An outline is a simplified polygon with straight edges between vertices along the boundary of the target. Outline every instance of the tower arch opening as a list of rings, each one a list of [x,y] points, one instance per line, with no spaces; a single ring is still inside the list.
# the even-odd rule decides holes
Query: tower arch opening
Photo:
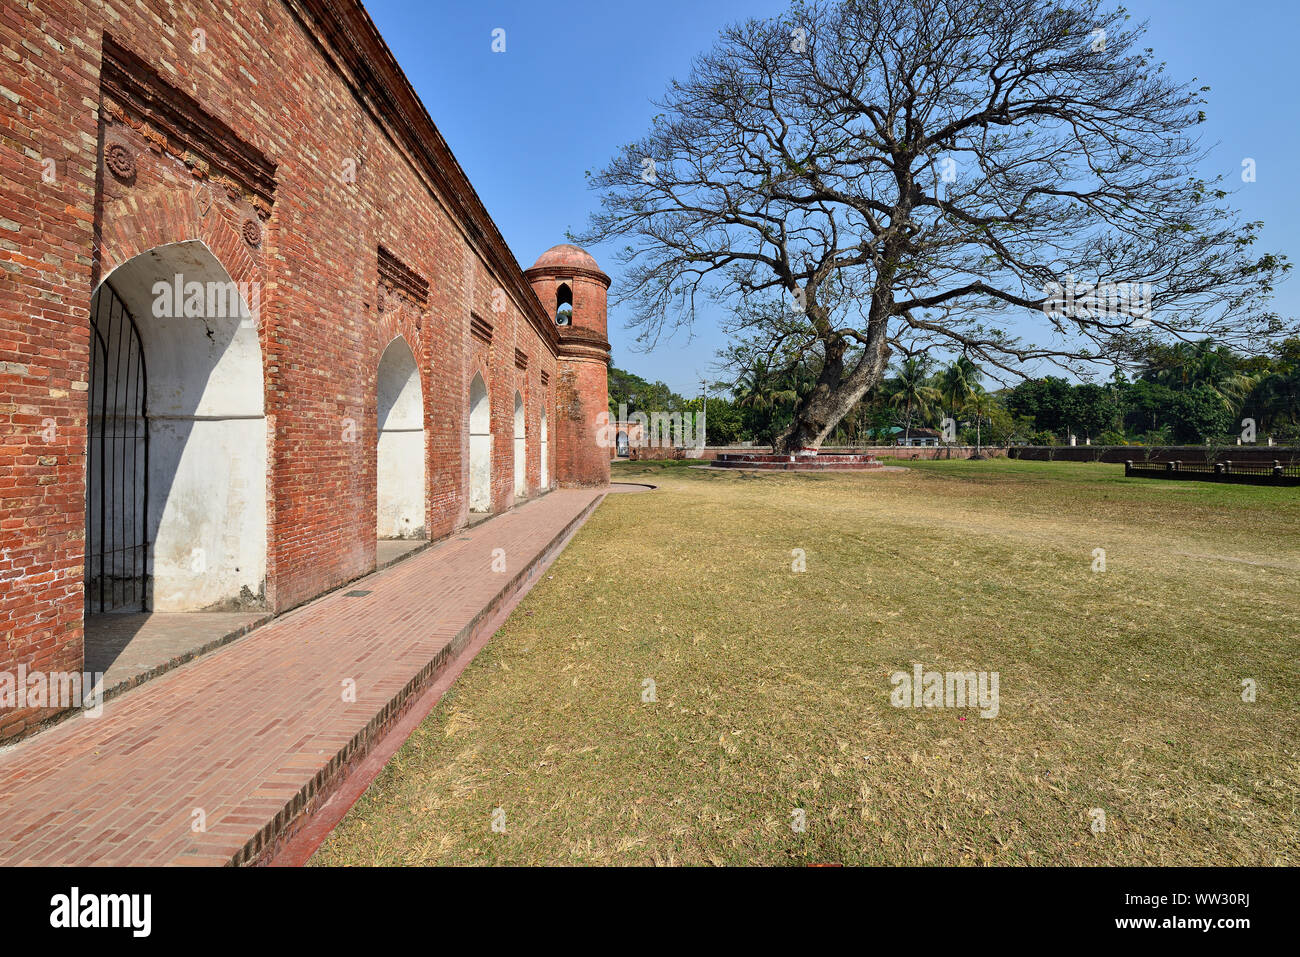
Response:
[[[573,318],[573,307],[574,303],[572,289],[568,283],[562,283],[557,287],[555,321],[557,326],[571,326]]]

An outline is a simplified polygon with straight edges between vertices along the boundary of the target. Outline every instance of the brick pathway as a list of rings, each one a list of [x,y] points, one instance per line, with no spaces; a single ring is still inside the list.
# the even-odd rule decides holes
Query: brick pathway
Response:
[[[560,490],[460,534],[390,568],[273,621],[232,644],[107,702],[100,718],[75,717],[0,754],[0,864],[222,864],[265,857],[274,843],[296,826],[379,733],[471,638],[476,626],[527,583],[536,566],[601,499],[601,491]],[[492,572],[494,549],[504,549],[506,572]],[[344,701],[345,682],[355,683],[355,701]],[[198,811],[206,818],[206,831],[193,830]]]

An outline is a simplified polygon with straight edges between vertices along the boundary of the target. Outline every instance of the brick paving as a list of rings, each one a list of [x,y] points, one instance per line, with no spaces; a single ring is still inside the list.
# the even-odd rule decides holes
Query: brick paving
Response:
[[[273,621],[229,645],[108,701],[100,718],[75,717],[0,754],[0,864],[224,864],[265,858],[304,818],[418,691],[428,686],[494,610],[528,584],[535,567],[600,500],[604,490],[561,490],[458,534],[402,562]],[[504,549],[506,572],[492,572],[494,549]],[[355,700],[345,700],[348,687],[355,687]],[[194,829],[201,812],[206,829]]]
[[[103,675],[102,686],[107,696],[111,696],[236,638],[269,619],[269,613],[268,612],[108,614],[90,616],[85,621],[84,672]]]

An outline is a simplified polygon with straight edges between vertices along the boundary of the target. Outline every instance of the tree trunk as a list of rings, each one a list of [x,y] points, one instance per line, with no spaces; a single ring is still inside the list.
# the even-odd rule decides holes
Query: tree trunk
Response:
[[[791,424],[772,442],[775,454],[794,454],[818,451],[828,435],[863,396],[883,378],[888,356],[887,328],[893,302],[891,284],[893,268],[877,276],[862,352],[852,369],[846,370],[844,361],[849,342],[832,327],[828,315],[817,300],[815,290],[811,285],[805,289],[807,312],[825,347],[825,358],[815,388],[797,402]]]
[[[790,425],[774,440],[773,449],[776,454],[797,454],[802,452],[819,450],[828,435],[843,418],[883,377],[887,358],[882,345],[874,350],[869,348],[857,365],[846,374],[840,362],[828,360],[815,388],[798,402]]]

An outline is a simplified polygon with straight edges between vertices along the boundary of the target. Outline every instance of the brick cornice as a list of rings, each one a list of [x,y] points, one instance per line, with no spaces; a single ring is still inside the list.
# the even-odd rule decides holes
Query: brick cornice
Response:
[[[567,358],[584,358],[609,362],[611,355],[611,346],[608,340],[598,333],[571,326],[564,329],[559,337],[558,355]]]
[[[584,267],[564,266],[535,266],[524,271],[524,276],[530,280],[541,278],[572,279],[582,278],[599,283],[607,289],[611,286],[611,278],[602,271]]]
[[[361,103],[385,123],[391,132],[399,136],[469,239],[471,245],[480,250],[504,286],[508,288],[537,332],[554,349],[558,348],[558,333],[502,235],[366,10],[358,0],[282,0],[303,21],[313,27],[319,41],[326,43],[338,58],[332,61]]]

